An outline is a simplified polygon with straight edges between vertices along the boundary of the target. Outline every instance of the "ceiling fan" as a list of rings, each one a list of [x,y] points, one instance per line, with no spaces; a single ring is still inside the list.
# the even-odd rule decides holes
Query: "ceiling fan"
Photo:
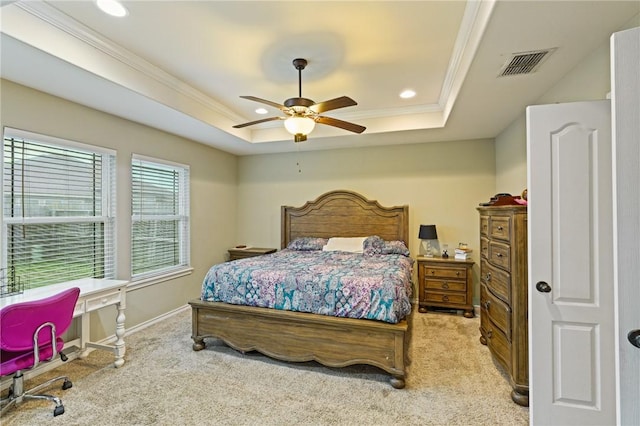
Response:
[[[282,111],[286,116],[281,116],[271,117],[237,125],[233,126],[235,128],[240,128],[266,122],[278,120],[285,120],[284,125],[288,132],[294,135],[294,141],[297,142],[307,141],[307,136],[314,128],[316,123],[328,125],[344,129],[356,133],[361,133],[367,128],[359,125],[334,118],[320,115],[321,113],[340,108],[357,105],[355,101],[348,97],[344,96],[322,102],[316,103],[310,99],[302,97],[302,80],[301,75],[308,63],[306,59],[298,58],[293,60],[294,67],[298,70],[299,84],[299,92],[298,97],[290,98],[284,101],[284,105],[252,96],[239,96],[242,98],[269,105]]]

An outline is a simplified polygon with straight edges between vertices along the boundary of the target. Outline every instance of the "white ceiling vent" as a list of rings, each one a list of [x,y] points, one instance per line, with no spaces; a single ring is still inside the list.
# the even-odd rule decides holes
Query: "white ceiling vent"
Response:
[[[515,53],[505,62],[498,75],[499,77],[516,75],[529,74],[537,70],[542,63],[547,59],[556,48],[547,49],[534,51]]]

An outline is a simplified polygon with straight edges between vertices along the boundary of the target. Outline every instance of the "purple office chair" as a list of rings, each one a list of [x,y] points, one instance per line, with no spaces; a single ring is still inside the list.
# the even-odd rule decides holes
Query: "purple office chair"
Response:
[[[4,414],[8,408],[25,400],[32,399],[44,399],[53,401],[56,405],[54,412],[54,417],[64,413],[64,406],[59,398],[49,395],[39,395],[35,393],[60,380],[64,380],[62,387],[63,391],[72,387],[71,381],[65,376],[55,378],[26,391],[23,389],[24,383],[23,370],[35,368],[39,363],[53,360],[59,353],[61,360],[66,362],[67,358],[61,351],[64,345],[61,335],[68,329],[72,321],[74,311],[80,292],[80,288],[72,288],[50,297],[33,301],[18,303],[6,306],[0,310],[0,376],[7,376],[13,374],[13,380],[7,398],[1,400],[2,409],[0,414]]]

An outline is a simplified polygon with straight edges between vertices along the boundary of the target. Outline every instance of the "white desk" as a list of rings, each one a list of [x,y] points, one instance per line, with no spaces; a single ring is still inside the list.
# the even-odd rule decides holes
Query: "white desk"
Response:
[[[78,357],[83,358],[87,356],[89,348],[94,348],[112,351],[115,355],[115,368],[124,365],[125,344],[124,340],[125,328],[126,289],[127,281],[119,280],[95,279],[82,279],[75,281],[26,290],[20,294],[0,298],[0,307],[20,302],[36,300],[50,296],[72,287],[80,287],[80,294],[74,312],[74,317],[81,317],[81,329],[79,338],[66,343],[64,347],[79,346],[80,350],[78,354],[69,354],[70,358]],[[115,319],[116,326],[115,330],[116,340],[113,345],[100,344],[89,341],[90,335],[90,313],[104,307],[115,305],[117,312]]]

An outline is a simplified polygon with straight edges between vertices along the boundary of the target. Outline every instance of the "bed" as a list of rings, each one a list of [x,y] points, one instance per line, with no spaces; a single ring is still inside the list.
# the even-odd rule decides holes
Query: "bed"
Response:
[[[203,297],[189,302],[192,308],[192,328],[193,350],[204,350],[206,338],[216,338],[240,352],[258,351],[272,358],[292,362],[315,361],[330,367],[341,367],[357,364],[373,365],[389,373],[391,386],[399,389],[404,387],[408,360],[407,351],[410,338],[410,321],[411,309],[401,308],[387,318],[382,317],[379,310],[374,314],[355,313],[355,317],[341,317],[280,309],[269,307],[267,302],[257,302],[258,306],[248,306],[232,303],[204,300],[206,279],[203,285]],[[300,241],[308,237],[321,238],[377,236],[384,241],[408,241],[408,206],[385,207],[352,191],[340,190],[326,193],[300,207],[282,206],[281,211],[281,249],[287,249],[292,241]],[[255,271],[274,254],[252,259],[244,259],[227,263],[244,262]],[[394,309],[384,309],[385,315]],[[409,292],[411,287],[409,272]],[[285,254],[289,250],[280,250]]]

